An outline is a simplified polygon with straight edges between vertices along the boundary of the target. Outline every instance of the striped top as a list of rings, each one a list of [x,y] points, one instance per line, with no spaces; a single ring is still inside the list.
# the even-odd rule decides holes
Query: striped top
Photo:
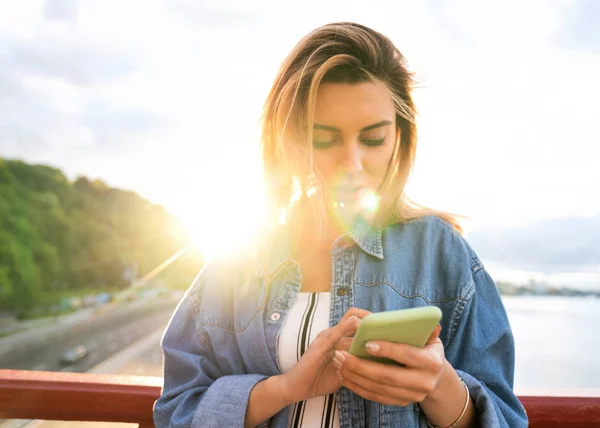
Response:
[[[289,371],[298,361],[311,343],[321,331],[329,328],[329,320],[331,300],[330,292],[307,293],[301,292],[290,309],[281,330],[278,345],[278,356],[280,366],[283,372]],[[335,393],[327,396],[315,397],[305,401],[296,403],[292,407],[287,427],[294,428],[304,427],[339,428],[339,417],[336,404]]]

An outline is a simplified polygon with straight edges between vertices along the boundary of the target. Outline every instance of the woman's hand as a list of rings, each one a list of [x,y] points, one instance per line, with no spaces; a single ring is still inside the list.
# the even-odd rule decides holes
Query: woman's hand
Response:
[[[337,351],[333,363],[338,369],[338,374],[343,385],[357,394],[366,399],[383,404],[405,406],[415,402],[421,402],[436,390],[448,365],[445,359],[443,344],[439,338],[440,326],[438,325],[430,337],[424,348],[420,348],[404,344],[382,341],[374,341],[367,343],[366,347],[369,353],[375,356],[388,358],[404,365],[398,366],[374,362],[356,357],[345,351]]]
[[[306,400],[313,397],[327,395],[337,391],[341,386],[336,367],[332,363],[335,350],[342,350],[347,351],[361,319],[371,312],[356,308],[350,308],[337,325],[321,332],[310,345],[302,357],[291,370],[281,376],[283,381],[285,398],[291,403]]]

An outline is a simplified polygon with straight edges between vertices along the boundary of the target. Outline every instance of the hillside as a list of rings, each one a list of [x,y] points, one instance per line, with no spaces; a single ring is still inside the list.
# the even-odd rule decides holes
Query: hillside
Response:
[[[18,313],[36,306],[47,294],[85,289],[114,290],[126,287],[132,280],[132,272],[141,277],[186,245],[185,234],[179,224],[163,207],[151,203],[133,192],[109,187],[101,181],[80,177],[70,182],[59,169],[43,165],[32,165],[19,161],[0,158],[0,308]],[[187,286],[199,268],[196,262],[178,262],[160,278],[174,286]]]

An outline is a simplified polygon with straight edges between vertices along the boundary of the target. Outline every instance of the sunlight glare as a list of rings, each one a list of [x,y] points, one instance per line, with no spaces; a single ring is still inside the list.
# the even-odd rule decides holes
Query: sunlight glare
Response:
[[[379,203],[379,199],[375,193],[371,192],[370,192],[363,198],[362,203],[364,209],[369,212],[374,212],[377,210]]]
[[[290,205],[292,205],[298,201],[302,195],[302,188],[299,181],[295,176],[293,179],[293,185],[292,196],[290,201]]]
[[[175,205],[174,212],[181,220],[189,233],[192,245],[208,259],[223,255],[228,255],[241,249],[248,245],[257,234],[266,214],[264,200],[264,193],[258,180],[250,174],[246,175],[240,170],[236,170],[236,174],[220,174],[205,180],[203,184],[197,187],[203,190],[192,190],[181,196]]]
[[[287,210],[285,209],[281,209],[278,221],[279,225],[283,225],[286,223],[287,217]]]

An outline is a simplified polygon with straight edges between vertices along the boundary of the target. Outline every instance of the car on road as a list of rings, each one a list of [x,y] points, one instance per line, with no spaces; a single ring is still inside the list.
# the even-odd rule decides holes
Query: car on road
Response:
[[[89,353],[88,349],[83,345],[79,345],[65,351],[62,355],[60,359],[60,364],[66,365],[73,364],[81,360],[86,357]]]

